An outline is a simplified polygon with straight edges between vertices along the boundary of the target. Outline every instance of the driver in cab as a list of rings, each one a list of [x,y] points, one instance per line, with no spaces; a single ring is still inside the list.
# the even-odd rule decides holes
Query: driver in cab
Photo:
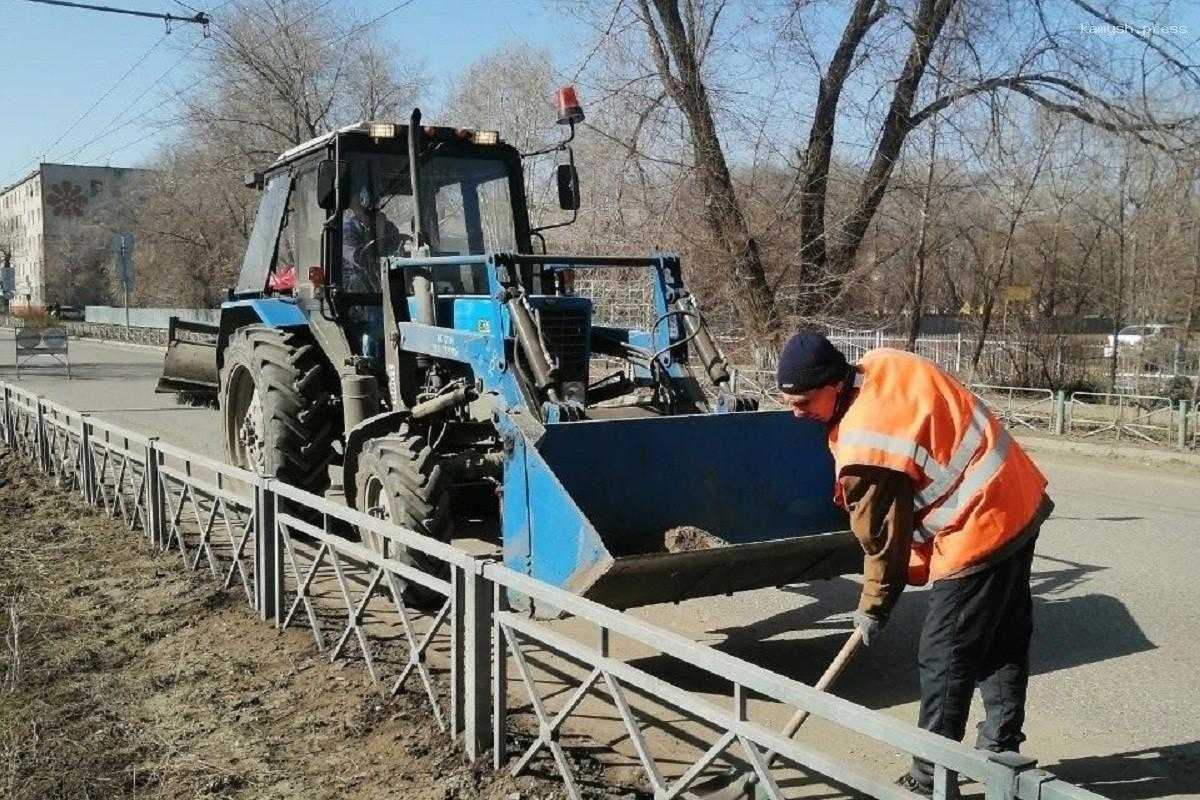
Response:
[[[377,209],[370,188],[364,185],[352,193],[342,224],[342,286],[346,292],[378,295],[381,291],[378,258],[397,254],[403,238],[395,224],[390,221],[381,209]],[[349,327],[353,344],[359,344],[361,355],[377,359],[382,357],[383,334],[383,321],[382,306],[377,304],[365,305],[358,303],[350,309]]]

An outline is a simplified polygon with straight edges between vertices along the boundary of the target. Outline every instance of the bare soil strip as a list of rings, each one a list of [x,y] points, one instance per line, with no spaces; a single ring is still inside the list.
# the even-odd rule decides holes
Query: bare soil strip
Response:
[[[253,617],[237,592],[220,590],[203,574],[188,576],[173,557],[154,557],[122,526],[47,484],[13,454],[0,454],[0,727],[0,798],[7,800],[74,798],[405,798],[440,800],[562,797],[562,786],[544,773],[515,780],[482,764],[470,765],[437,728],[420,695],[410,693],[385,700],[358,663],[329,666],[315,650],[308,631],[278,633]],[[592,782],[584,791],[593,796],[612,792]]]

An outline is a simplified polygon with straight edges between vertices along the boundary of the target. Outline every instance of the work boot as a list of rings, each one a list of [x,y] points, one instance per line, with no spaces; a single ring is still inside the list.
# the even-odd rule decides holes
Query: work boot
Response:
[[[911,772],[906,772],[896,780],[896,786],[924,797],[933,797],[933,784],[924,782],[913,776]],[[960,794],[957,780],[947,787],[946,800],[960,800]]]

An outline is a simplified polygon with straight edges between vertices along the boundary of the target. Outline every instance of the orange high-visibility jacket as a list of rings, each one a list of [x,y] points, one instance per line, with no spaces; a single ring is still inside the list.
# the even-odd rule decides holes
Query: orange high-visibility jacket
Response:
[[[860,362],[856,381],[858,393],[838,424],[830,428],[829,441],[838,477],[851,465],[879,466],[905,473],[914,481],[916,507],[909,584],[920,585],[980,563],[1012,541],[1038,512],[1047,485],[1046,478],[979,399],[933,363],[905,351],[880,349],[867,353]],[[839,479],[835,499],[845,507]]]

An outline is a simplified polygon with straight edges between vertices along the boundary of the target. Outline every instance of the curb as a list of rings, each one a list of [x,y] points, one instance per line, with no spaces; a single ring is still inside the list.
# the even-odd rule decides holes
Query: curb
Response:
[[[1026,432],[1015,432],[1010,429],[1010,433],[1025,447],[1033,451],[1068,453],[1112,459],[1132,460],[1150,464],[1172,463],[1200,469],[1200,453],[1187,452],[1151,446],[1143,447],[1110,443],[1105,444],[1082,441],[1063,436],[1057,437]]]

